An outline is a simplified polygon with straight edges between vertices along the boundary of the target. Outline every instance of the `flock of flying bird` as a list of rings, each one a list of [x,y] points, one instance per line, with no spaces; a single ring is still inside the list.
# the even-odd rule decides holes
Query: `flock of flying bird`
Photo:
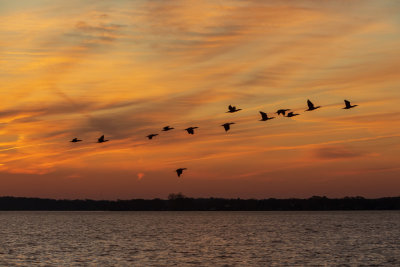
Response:
[[[277,116],[282,115],[285,117],[292,117],[300,115],[300,114],[295,113],[289,109],[280,109],[276,111]],[[309,100],[307,100],[308,109],[304,111],[312,111],[317,109],[322,106],[316,106]],[[268,117],[267,113],[263,112],[264,111],[259,111],[261,117],[261,121],[266,121],[272,119],[276,117]],[[234,113],[239,111],[243,109],[236,108],[236,106],[229,105],[227,113]],[[349,109],[355,107],[359,105],[351,105],[350,101],[344,99],[345,107],[342,109]],[[220,125],[225,128],[225,132],[230,131],[230,125],[235,124],[234,122],[230,122]],[[185,129],[188,133],[188,134],[194,135],[194,130],[199,127],[190,127]],[[179,178],[181,176],[184,170],[187,170],[187,168],[179,168],[175,170]],[[98,139],[97,143],[104,143],[110,140],[106,140],[104,134]],[[169,126],[165,126],[161,131],[169,131],[175,129]],[[150,141],[154,137],[159,135],[157,134],[150,134],[146,136]],[[81,141],[83,141],[77,138],[73,138],[70,142],[76,143]]]

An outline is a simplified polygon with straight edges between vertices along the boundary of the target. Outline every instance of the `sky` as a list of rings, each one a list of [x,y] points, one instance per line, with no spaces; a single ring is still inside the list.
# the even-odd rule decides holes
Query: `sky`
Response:
[[[0,196],[109,199],[162,198],[177,192],[193,197],[266,198],[310,197],[314,195],[333,197],[356,196],[373,197],[398,196],[400,187],[400,16],[400,2],[388,0],[320,1],[311,0],[285,1],[178,0],[164,1],[119,0],[109,1],[0,0]],[[278,117],[274,112],[281,108],[289,108],[301,115],[291,118]],[[305,113],[307,98],[322,108]],[[277,118],[264,122],[260,121],[259,110]],[[359,106],[344,111],[344,98]],[[230,104],[242,109],[234,114],[226,113]],[[183,129],[197,125],[194,136],[187,134]],[[234,121],[230,131],[225,132],[221,124]],[[97,138],[104,134],[109,143],[96,144]],[[176,174],[176,168],[188,168],[179,179]],[[166,132],[160,131],[166,124],[176,129]],[[150,141],[145,136],[152,133],[160,134]],[[82,139],[78,144],[69,142],[75,137]]]

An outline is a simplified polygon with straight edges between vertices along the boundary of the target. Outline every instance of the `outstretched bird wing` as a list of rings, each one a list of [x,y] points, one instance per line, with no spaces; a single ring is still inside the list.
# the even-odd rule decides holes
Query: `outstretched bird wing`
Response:
[[[187,169],[188,168],[180,168],[176,170],[178,177],[180,177],[180,175],[184,172],[182,171]]]
[[[97,140],[100,142],[104,142],[104,135],[103,135]]]
[[[307,104],[310,110],[314,109],[314,104],[309,100],[307,100]]]
[[[290,110],[288,109],[280,109],[276,112],[279,116],[281,113],[284,117],[286,115],[286,111]]]
[[[350,108],[351,104],[350,101],[346,100],[344,100],[344,101],[346,108]]]
[[[265,112],[259,111],[260,115],[261,113],[262,120],[267,120],[268,118],[267,114]]]

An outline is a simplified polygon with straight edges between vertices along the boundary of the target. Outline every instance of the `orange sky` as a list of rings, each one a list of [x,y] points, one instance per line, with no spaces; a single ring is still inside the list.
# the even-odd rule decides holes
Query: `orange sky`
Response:
[[[166,197],[170,192],[180,192],[193,197],[234,197],[249,198],[330,196],[335,197],[360,195],[367,197],[398,196],[400,191],[400,73],[400,3],[396,1],[183,1],[27,1],[0,1],[0,97],[0,195],[69,198],[117,199]],[[280,118],[260,123],[258,111],[262,110],[270,115],[280,108],[290,108],[302,115],[292,118]],[[308,98],[323,108],[311,112],[304,112]],[[344,98],[360,106],[349,110],[342,110]],[[233,114],[225,113],[230,103],[244,110]],[[227,134],[220,125],[226,122],[236,122]],[[180,179],[173,170],[181,167],[189,168]],[[94,143],[102,133],[111,141],[103,144]],[[195,135],[189,135],[182,129],[198,125]],[[169,124],[176,129],[165,133],[160,129]],[[151,133],[160,133],[152,141],[144,137]],[[76,144],[68,142],[77,136],[84,141]]]

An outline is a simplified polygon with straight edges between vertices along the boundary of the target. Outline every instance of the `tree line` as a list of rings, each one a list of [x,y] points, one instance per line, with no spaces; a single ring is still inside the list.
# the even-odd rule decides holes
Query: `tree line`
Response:
[[[388,197],[372,199],[361,197],[328,198],[324,196],[315,196],[305,199],[294,198],[286,199],[278,199],[274,198],[262,199],[243,199],[237,198],[233,199],[217,198],[195,198],[187,197],[180,193],[175,194],[170,194],[167,199],[152,199],[110,200],[89,200],[91,199],[78,200],[33,198],[19,197],[0,197],[0,210],[5,211],[19,210],[44,211],[306,211],[317,210],[321,211],[340,210],[400,210],[400,197]]]

